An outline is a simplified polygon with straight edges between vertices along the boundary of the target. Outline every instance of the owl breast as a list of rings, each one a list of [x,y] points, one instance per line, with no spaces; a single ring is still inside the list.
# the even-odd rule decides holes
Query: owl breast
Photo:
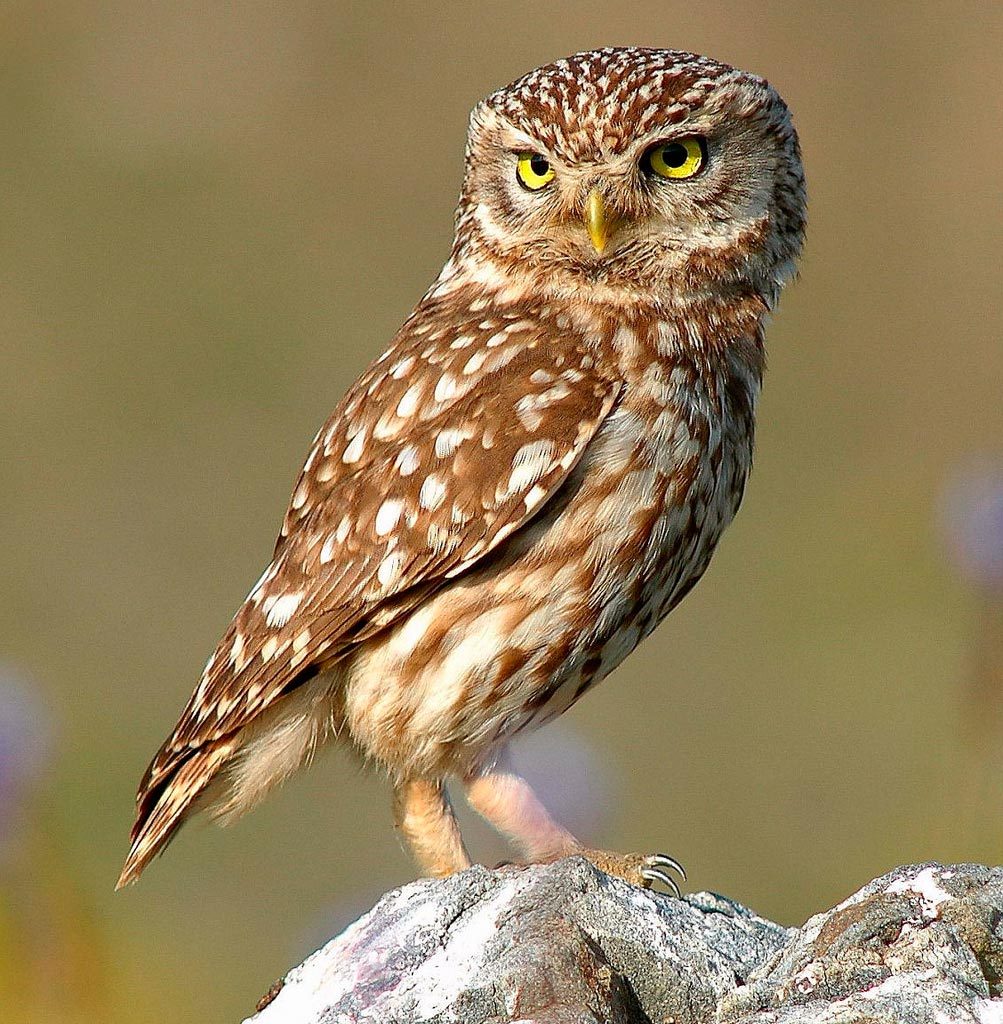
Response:
[[[649,352],[633,352],[623,374],[631,382],[570,478],[535,519],[509,538],[487,562],[444,586],[399,624],[360,650],[347,666],[346,719],[351,734],[364,750],[401,775],[419,772],[466,773],[485,761],[512,735],[560,714],[618,665],[702,576],[722,532],[736,512],[751,463],[754,407],[759,385],[758,369],[728,353],[711,366]]]

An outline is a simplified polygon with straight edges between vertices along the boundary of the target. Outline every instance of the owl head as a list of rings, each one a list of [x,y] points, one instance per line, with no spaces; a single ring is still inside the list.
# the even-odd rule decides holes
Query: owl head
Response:
[[[703,288],[750,284],[771,304],[792,271],[804,236],[805,188],[797,138],[786,105],[766,80],[707,58],[670,49],[606,48],[572,56],[536,70],[484,99],[472,112],[453,260],[478,269],[484,278],[500,270],[506,280],[529,276],[534,288],[568,296],[588,291],[616,301],[674,297]]]

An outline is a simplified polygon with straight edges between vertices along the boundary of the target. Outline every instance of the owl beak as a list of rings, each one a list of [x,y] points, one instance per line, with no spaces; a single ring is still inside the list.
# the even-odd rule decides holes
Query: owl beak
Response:
[[[597,254],[602,254],[617,226],[618,219],[614,212],[609,209],[603,193],[598,187],[594,187],[588,194],[582,216],[594,248]]]

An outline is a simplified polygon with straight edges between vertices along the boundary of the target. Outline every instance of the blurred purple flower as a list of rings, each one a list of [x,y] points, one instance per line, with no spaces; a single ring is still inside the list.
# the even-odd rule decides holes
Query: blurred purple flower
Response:
[[[946,488],[942,503],[942,521],[950,552],[957,567],[966,578],[982,588],[1003,590],[1003,459],[985,457],[973,461],[955,475]]]
[[[10,666],[0,664],[0,853],[16,838],[29,792],[47,760],[51,735],[51,725],[41,701],[26,681]]]
[[[513,766],[525,777],[551,815],[580,840],[587,842],[601,836],[609,822],[609,811],[614,804],[618,787],[611,764],[601,757],[592,744],[566,721],[555,721],[517,741],[513,748]]]

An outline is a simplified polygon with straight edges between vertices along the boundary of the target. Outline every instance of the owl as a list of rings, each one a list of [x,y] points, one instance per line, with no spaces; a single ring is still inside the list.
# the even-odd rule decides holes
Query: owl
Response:
[[[140,781],[132,843],[118,885],[133,881],[190,816],[205,808],[226,823],[249,809],[330,740],[347,744],[392,780],[395,824],[425,875],[444,876],[471,864],[447,794],[447,781],[531,863],[578,854],[637,885],[661,882],[677,892],[672,857],[587,850],[549,814],[507,757],[511,739],[562,714],[620,663],[697,583],[739,505],[752,460],[755,410],[764,370],[764,326],[799,257],[805,227],[805,187],[797,137],[785,103],[764,79],[702,56],[670,49],[608,48],[577,54],[533,71],[480,102],[471,114],[453,250],[439,275],[383,352],[360,376],[316,435],[293,492],[271,560],[222,637],[181,717]]]

